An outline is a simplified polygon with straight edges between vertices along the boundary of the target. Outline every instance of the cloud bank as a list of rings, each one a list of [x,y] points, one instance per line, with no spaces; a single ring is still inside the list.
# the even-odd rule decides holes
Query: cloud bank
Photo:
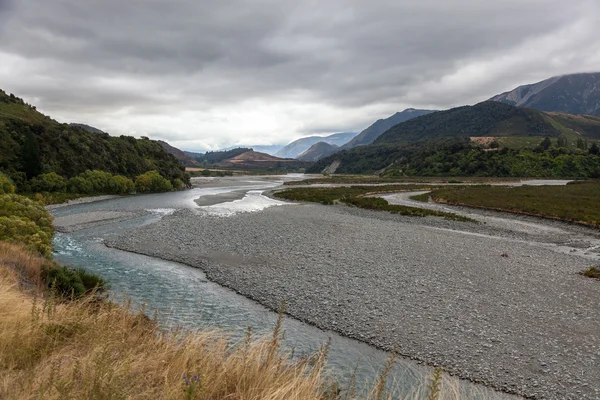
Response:
[[[594,0],[571,0],[567,8],[561,0],[505,0],[491,3],[478,0],[369,0],[294,1],[280,0],[230,0],[226,1],[162,0],[96,0],[84,2],[73,0],[0,0],[0,87],[21,96],[60,121],[86,123],[115,134],[150,135],[186,149],[214,149],[237,144],[244,145],[286,143],[303,135],[361,130],[374,121],[408,107],[439,109],[478,102],[522,84],[530,83],[561,74],[600,70],[600,5]]]

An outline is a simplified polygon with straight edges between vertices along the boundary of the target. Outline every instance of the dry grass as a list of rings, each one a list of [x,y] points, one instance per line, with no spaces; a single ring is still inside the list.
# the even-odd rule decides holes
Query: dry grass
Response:
[[[355,393],[354,384],[341,393],[332,381],[328,380],[324,371],[328,348],[327,344],[313,356],[298,360],[281,348],[281,317],[270,337],[254,338],[250,332],[242,343],[233,345],[222,332],[161,331],[155,322],[141,313],[135,314],[124,307],[89,297],[83,300],[61,303],[40,286],[22,285],[22,279],[34,281],[40,277],[36,272],[47,260],[36,256],[17,246],[0,242],[0,399],[26,400],[31,399],[203,399],[260,400],[348,399],[365,398],[375,400],[391,399],[392,395],[386,390],[389,371],[394,362],[393,358],[385,365],[372,390]],[[441,378],[439,370],[434,377],[435,398],[426,382],[404,395],[394,394],[392,398],[407,399],[461,399],[458,382],[448,377]]]

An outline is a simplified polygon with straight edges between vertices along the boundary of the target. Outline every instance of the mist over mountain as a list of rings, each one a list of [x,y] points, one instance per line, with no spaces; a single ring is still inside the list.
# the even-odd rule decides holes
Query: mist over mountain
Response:
[[[354,132],[348,132],[344,133],[337,133],[327,136],[313,136],[301,138],[292,142],[274,154],[278,157],[285,158],[296,158],[306,151],[312,146],[317,143],[322,142],[335,146],[341,146],[345,144],[358,134]]]
[[[600,116],[600,73],[580,73],[553,77],[537,83],[521,86],[511,91],[500,94],[491,98],[491,100],[521,107],[527,107],[545,111],[552,111],[573,114],[587,114]]]

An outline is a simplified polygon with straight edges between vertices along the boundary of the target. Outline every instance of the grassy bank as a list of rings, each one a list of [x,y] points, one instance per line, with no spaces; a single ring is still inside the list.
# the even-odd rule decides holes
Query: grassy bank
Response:
[[[527,186],[515,187],[493,186],[481,186],[437,189],[429,195],[436,202],[483,208],[537,216],[600,227],[600,181],[577,181],[564,186]]]
[[[0,242],[0,398],[19,400],[38,398],[51,399],[172,399],[324,400],[365,399],[371,400],[404,399],[457,400],[461,398],[458,380],[443,375],[438,369],[431,379],[403,394],[386,385],[394,357],[381,367],[379,378],[367,389],[357,388],[354,381],[342,389],[326,374],[327,344],[314,354],[300,358],[293,356],[293,351],[283,347],[281,341],[283,335],[281,316],[270,336],[254,337],[250,330],[242,342],[233,344],[225,333],[217,331],[188,332],[179,329],[168,331],[160,329],[156,321],[124,307],[90,296],[74,301],[65,301],[55,296],[40,283],[41,272],[48,260],[18,245]]]
[[[308,188],[292,188],[277,192],[273,196],[287,200],[313,202],[329,205],[339,202],[352,206],[367,209],[382,211],[387,211],[395,214],[424,217],[431,216],[442,217],[446,219],[467,222],[475,222],[474,220],[456,214],[405,206],[389,204],[385,199],[376,197],[365,197],[365,195],[371,195],[379,193],[383,193],[418,190],[425,188],[430,190],[431,186],[422,187],[417,185],[385,185],[381,186],[353,186],[347,187],[319,188],[312,187]]]
[[[254,338],[250,330],[242,343],[232,343],[226,333],[217,331],[190,332],[179,329],[165,330],[142,312],[134,313],[126,301],[124,307],[114,304],[101,294],[108,286],[100,277],[81,270],[73,270],[51,261],[52,217],[39,203],[15,194],[0,195],[0,221],[3,225],[0,247],[0,399],[162,399],[335,400],[356,399],[381,400],[394,398],[440,400],[461,399],[459,381],[443,375],[438,368],[429,382],[423,382],[407,392],[397,391],[387,383],[395,355],[382,368],[379,378],[366,388],[357,388],[354,381],[342,389],[325,372],[328,344],[314,354],[299,358],[293,356],[293,350],[282,347],[282,311],[271,336]]]

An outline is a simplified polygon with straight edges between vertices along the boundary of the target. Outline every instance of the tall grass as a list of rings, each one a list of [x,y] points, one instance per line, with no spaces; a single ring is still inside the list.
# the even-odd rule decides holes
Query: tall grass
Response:
[[[395,353],[387,362],[371,389],[357,390],[355,381],[345,389],[337,386],[325,372],[329,343],[312,356],[299,359],[282,346],[282,311],[271,336],[254,338],[251,328],[241,343],[233,344],[224,332],[212,331],[190,332],[178,329],[171,331],[161,330],[155,320],[130,310],[127,305],[122,307],[90,295],[75,301],[61,301],[41,281],[39,272],[48,260],[17,246],[0,242],[0,399],[224,399],[249,400],[328,399],[349,400],[361,398],[370,400],[405,399],[457,400],[461,398],[458,381],[436,372],[430,385],[425,382],[408,393],[390,392],[390,372],[395,361]]]

